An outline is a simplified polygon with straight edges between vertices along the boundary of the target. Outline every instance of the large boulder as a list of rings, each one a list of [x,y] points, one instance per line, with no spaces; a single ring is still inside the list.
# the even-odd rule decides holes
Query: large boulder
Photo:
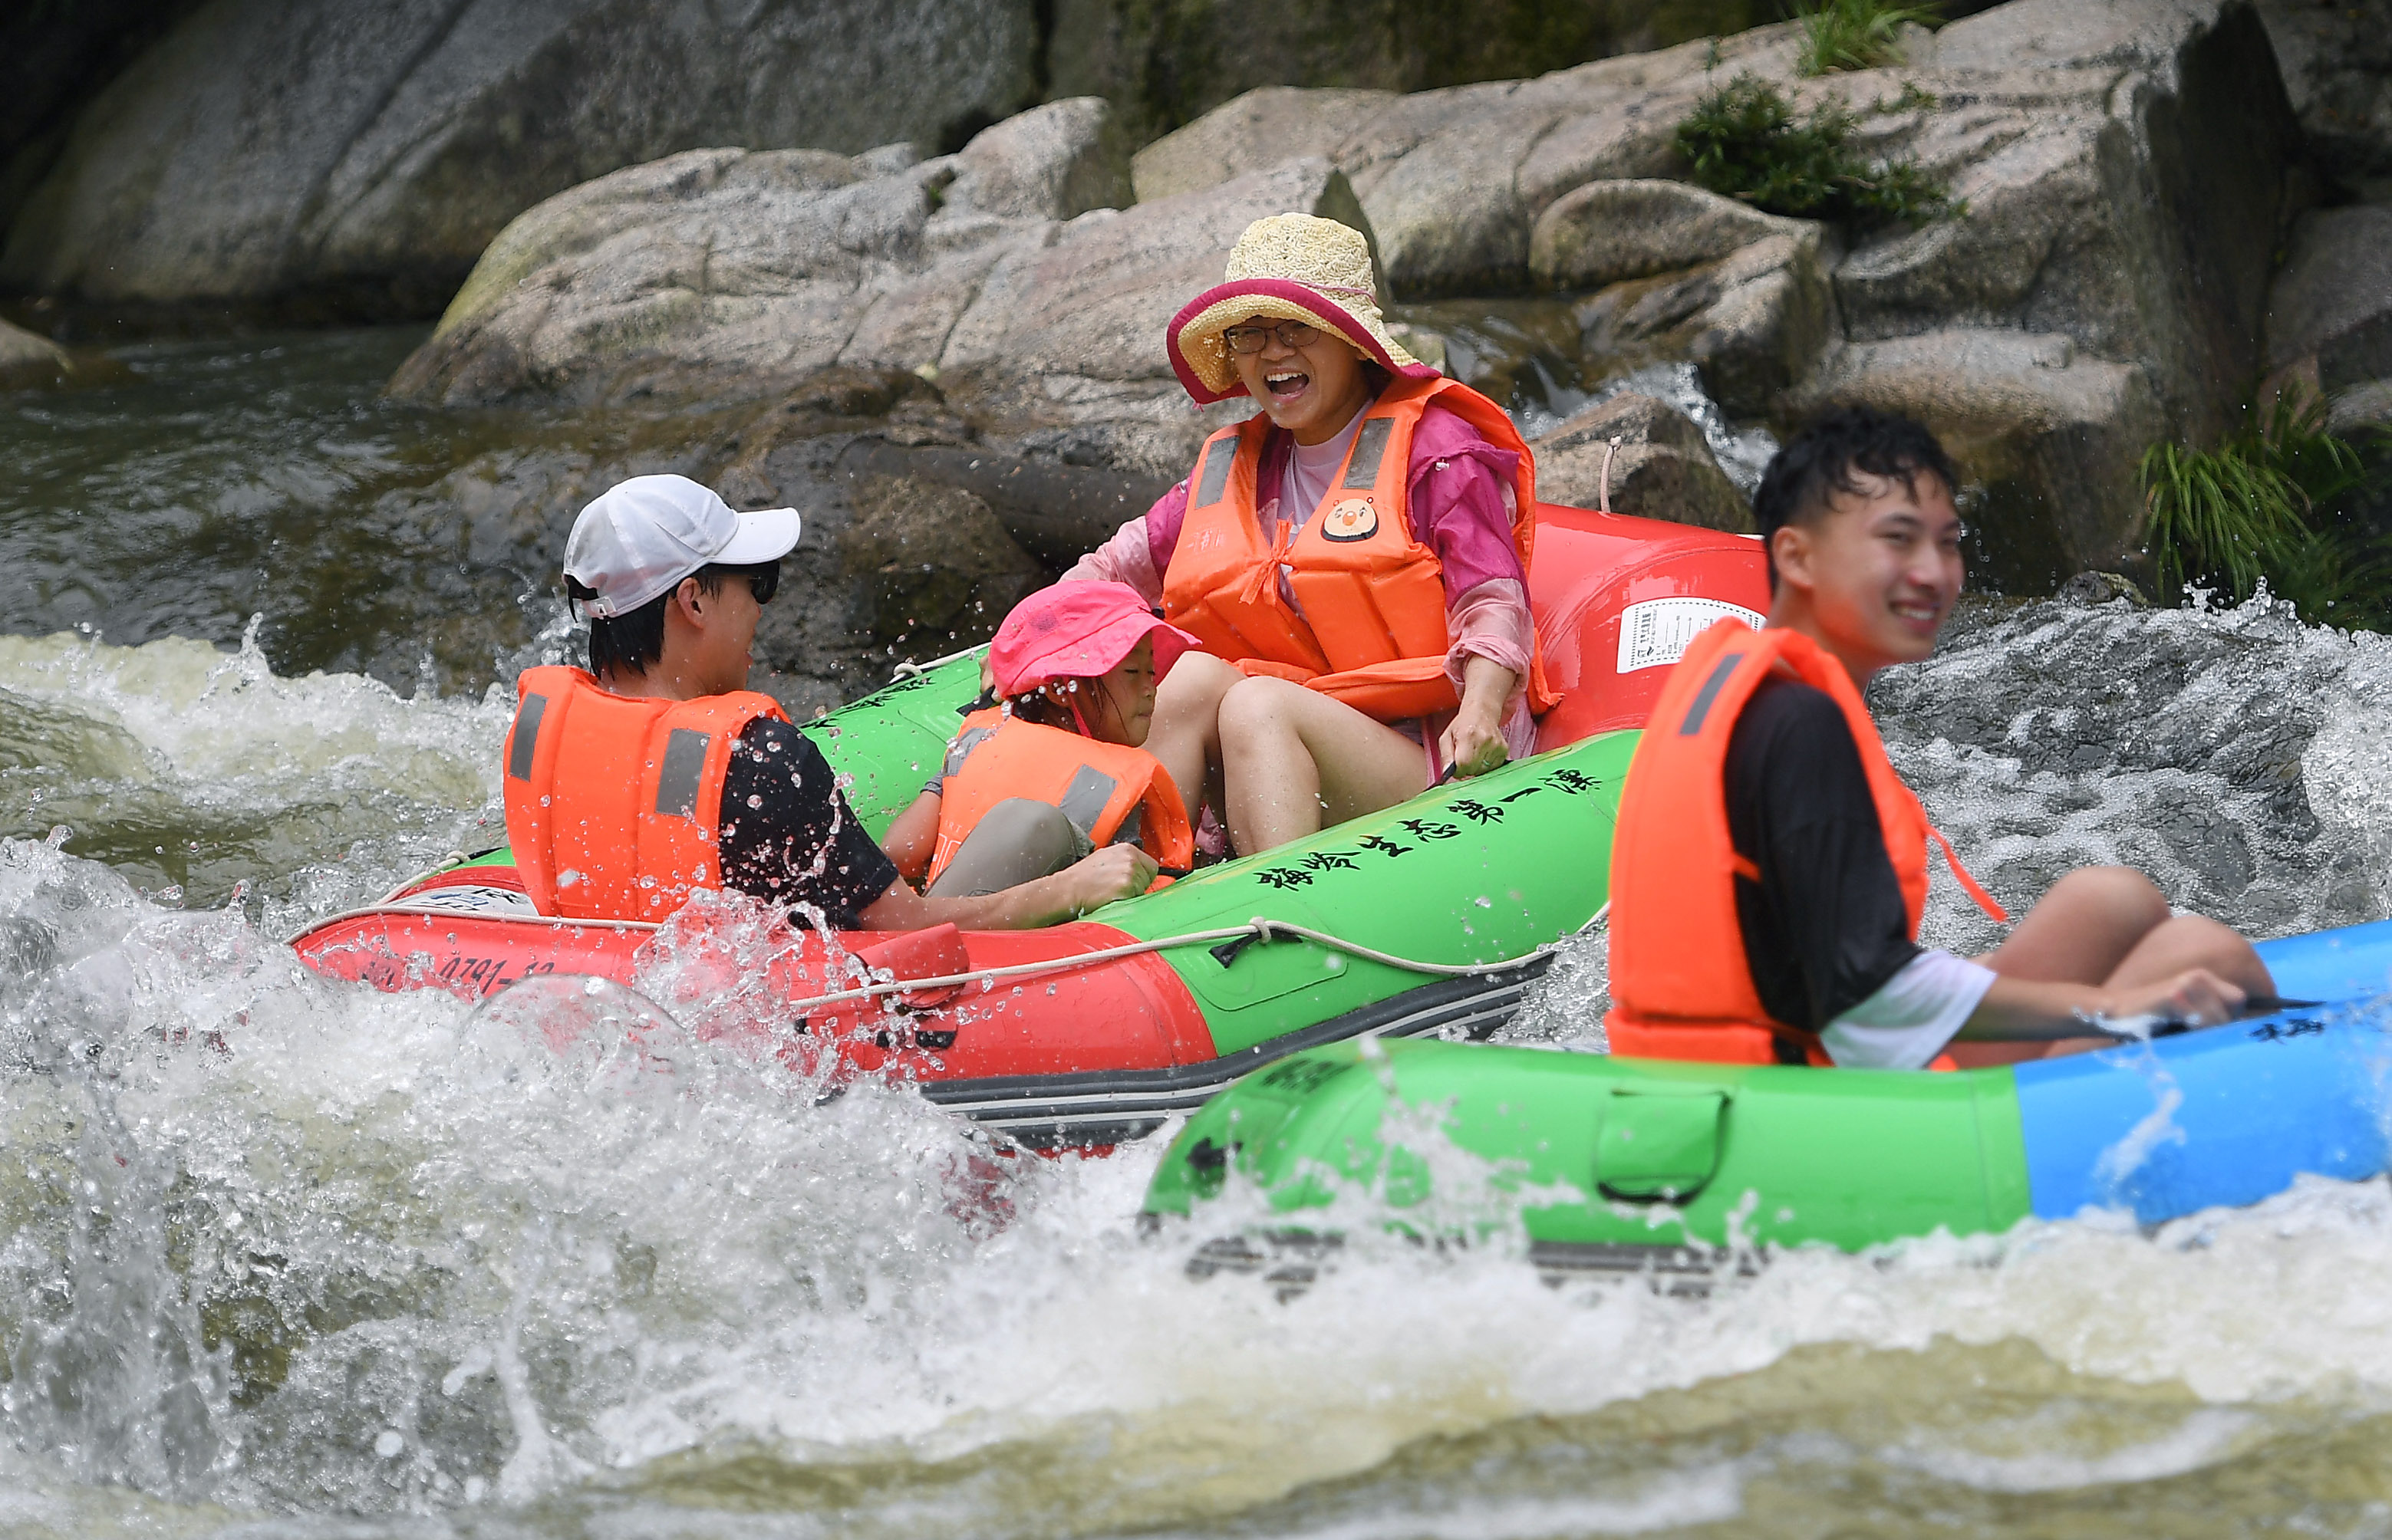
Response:
[[[2258,343],[2273,256],[2301,195],[2299,130],[2263,25],[2242,0],[2017,0],[1909,40],[1902,64],[1809,81],[1795,74],[1796,29],[1764,27],[1721,42],[1591,63],[1530,81],[1462,86],[1369,104],[1323,93],[1280,94],[1257,110],[1232,102],[1143,155],[1214,175],[1251,170],[1283,142],[1326,152],[1354,184],[1398,299],[1535,288],[1579,293],[1581,365],[1592,379],[1666,357],[1699,361],[1711,392],[1737,414],[1788,422],[1825,402],[1864,398],[1953,425],[1989,496],[1972,513],[2006,582],[2034,587],[2131,551],[2139,512],[2133,467],[2154,437],[2211,440],[2227,429],[2262,363]],[[1966,213],[1913,228],[1795,231],[1684,186],[1672,132],[1700,94],[1743,72],[1777,84],[1797,106],[1838,100],[1855,116],[1857,143],[1870,154],[1908,156],[1948,184]],[[1996,388],[1963,388],[1958,359],[2021,370]]]
[[[1624,393],[1585,408],[1533,442],[1539,496],[1542,500],[1743,533],[1754,528],[1749,503],[1715,461],[1700,426],[1668,404],[1643,394]]]
[[[1050,242],[1060,222],[1117,178],[1104,160],[1105,111],[1100,102],[1067,100],[1036,109],[978,134],[959,154],[925,162],[900,145],[850,158],[814,150],[697,149],[614,173],[545,201],[512,222],[488,247],[429,341],[395,381],[396,391],[464,405],[533,395],[604,401],[661,393],[764,395],[842,360],[935,368],[946,340],[1000,255],[1013,242]]]
[[[1103,95],[1115,103],[1141,142],[1189,123],[1219,104],[1257,88],[1306,85],[1409,91],[1530,76],[1592,59],[1738,32],[1783,14],[1775,0],[1604,0],[1603,4],[1556,5],[1541,0],[1053,0],[1045,58],[1054,90]]]
[[[1810,371],[1834,335],[1836,319],[1829,271],[1838,252],[1826,227],[1815,222],[1775,217],[1684,183],[1657,179],[1594,180],[1561,197],[1540,215],[1530,235],[1529,272],[1540,286],[1568,291],[1596,291],[1577,306],[1582,364],[1595,377],[1622,374],[1657,360],[1682,359],[1697,364],[1713,397],[1739,417],[1765,417],[1788,387]]]
[[[1468,85],[1377,100],[1347,92],[1283,92],[1230,103],[1141,152],[1141,164],[1173,167],[1176,186],[1256,170],[1289,153],[1323,153],[1348,175],[1370,221],[1397,298],[1514,291],[1529,283],[1595,286],[1665,270],[1637,246],[1644,222],[1659,219],[1658,246],[1679,248],[1681,268],[1723,258],[1744,223],[1649,186],[1685,175],[1673,131],[1702,94],[1742,72],[1776,84],[1801,108],[1830,98],[1855,111],[1865,149],[1915,158],[1968,201],[1968,216],[1882,234],[1833,259],[1840,323],[1861,339],[1909,335],[1956,323],[2055,331],[2145,369],[2174,418],[2196,434],[2222,424],[2232,381],[2248,377],[2270,254],[2284,216],[2298,132],[2262,27],[2240,0],[2016,0],[1912,40],[1906,61],[1886,69],[1804,81],[1795,73],[1798,28],[1763,26],[1732,38],[1593,62],[1532,80]],[[1817,306],[1791,305],[1788,319],[1816,324]],[[1621,180],[1644,184],[1634,194],[1594,189]]]
[[[1182,191],[1257,171],[1296,155],[1323,155],[1348,174],[1371,222],[1393,291],[1406,299],[1521,289],[1530,264],[1533,227],[1546,207],[1591,181],[1627,177],[1654,178],[1681,172],[1671,142],[1676,124],[1722,69],[1749,68],[1780,79],[1793,76],[1792,29],[1778,25],[1711,41],[1609,58],[1530,80],[1486,82],[1400,96],[1351,90],[1259,90],[1227,103],[1138,152],[1138,183]]]
[[[874,641],[917,657],[941,654],[987,640],[1017,602],[1048,581],[1048,575],[1015,542],[985,502],[966,490],[906,478],[869,477],[852,493],[857,518],[839,536],[838,549],[849,576],[864,589]]]
[[[1346,180],[1322,161],[1298,161],[1180,197],[1072,216],[1078,177],[1104,137],[1103,114],[1063,101],[986,131],[956,156],[908,165],[904,156],[841,157],[809,151],[696,150],[611,175],[534,207],[494,240],[430,339],[393,381],[397,394],[461,405],[534,397],[601,402],[770,396],[833,366],[886,366],[923,372],[975,423],[1068,462],[1181,474],[1211,420],[1190,412],[1163,354],[1163,330],[1178,304],[1218,278],[1230,246],[1252,220],[1292,209],[1362,222]]]
[[[1203,189],[1246,173],[1303,157],[1333,158],[1370,121],[1397,98],[1397,93],[1382,90],[1263,87],[1239,97],[1186,127],[1145,146],[1134,156],[1132,169],[1135,196],[1141,202]]]
[[[2284,267],[2270,290],[2267,320],[2267,365],[2271,371],[2294,370],[2330,395],[2370,381],[2392,380],[2392,206],[2368,205],[2311,212],[2295,226]]]
[[[997,123],[972,137],[956,159],[956,176],[944,190],[946,199],[967,209],[1000,217],[1067,220],[1094,209],[1117,207],[1129,201],[1126,170],[1120,161],[1118,138],[1109,131],[1111,111],[1103,98],[1089,97],[1056,101]]]
[[[1528,267],[1543,287],[1588,291],[1720,261],[1756,242],[1776,236],[1803,233],[1808,223],[1764,214],[1746,204],[1681,181],[1632,178],[1592,181],[1557,200],[1540,214],[1532,228]]]
[[[760,0],[730,10],[704,0],[220,0],[193,13],[106,89],[83,113],[62,155],[18,214],[0,257],[0,284],[107,302],[316,301],[363,312],[431,314],[510,219],[542,199],[623,166],[711,144],[854,151],[902,139],[931,150],[1034,99],[1039,33],[1033,0],[956,6],[930,1]]]
[[[2392,22],[2379,0],[2256,0],[2256,8],[2265,24],[2309,147],[2323,168],[2352,189],[2380,200],[2392,195]]]
[[[1700,369],[1710,395],[1732,413],[1748,418],[1765,417],[1780,405],[1787,390],[1811,371],[1836,336],[1835,303],[1827,271],[1834,249],[1823,248],[1824,227],[1808,222],[1778,221],[1791,228],[1752,242],[1719,260],[1681,271],[1610,284],[1575,306],[1582,367],[1598,377],[1622,374],[1658,360],[1689,360]]]
[[[67,350],[53,342],[0,320],[0,392],[47,387],[65,382],[73,375],[73,362]]]
[[[688,396],[703,380],[734,395],[769,393],[836,362],[871,299],[864,285],[919,247],[933,208],[931,182],[906,172],[878,176],[851,159],[816,151],[693,150],[601,177],[531,210],[500,232],[449,307],[438,330],[394,380],[396,392],[464,405],[534,395],[602,402],[666,393]]]
[[[1910,335],[1954,324],[2061,333],[2088,354],[2139,368],[2156,396],[2167,429],[2192,438],[2212,438],[2230,425],[2260,363],[2257,344],[2270,271],[2298,184],[2287,172],[2300,152],[2299,134],[2263,27],[2241,0],[2145,0],[2091,7],[2073,0],[2017,0],[1940,32],[1904,74],[1955,107],[1911,110],[1915,122],[1894,137],[1969,202],[1968,215],[1858,249],[1837,270],[1837,297],[1844,329],[1858,340]]]
[[[4,232],[20,204],[56,160],[80,110],[117,74],[199,4],[201,0],[79,0],[73,5],[20,4],[0,11],[0,232]]]

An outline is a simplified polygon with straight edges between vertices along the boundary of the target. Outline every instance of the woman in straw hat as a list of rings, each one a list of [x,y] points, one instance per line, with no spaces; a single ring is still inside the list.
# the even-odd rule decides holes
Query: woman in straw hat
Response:
[[[1230,255],[1225,281],[1198,296],[1174,318],[1165,339],[1176,376],[1200,406],[1246,395],[1261,412],[1209,439],[1190,475],[1064,576],[1124,583],[1204,644],[1164,680],[1148,745],[1191,799],[1216,784],[1236,849],[1250,854],[1405,799],[1446,776],[1480,774],[1533,749],[1533,714],[1553,704],[1538,662],[1526,584],[1536,507],[1530,453],[1500,407],[1411,357],[1385,330],[1366,238],[1332,220],[1289,213],[1250,225]]]

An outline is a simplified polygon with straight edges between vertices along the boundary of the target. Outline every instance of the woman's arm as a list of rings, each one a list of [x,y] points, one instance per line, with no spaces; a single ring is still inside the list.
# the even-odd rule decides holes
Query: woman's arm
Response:
[[[1533,626],[1522,583],[1496,577],[1481,583],[1462,595],[1448,610],[1450,646],[1446,669],[1462,704],[1439,742],[1444,759],[1466,775],[1483,773],[1514,757],[1524,757],[1535,751],[1535,727],[1521,683],[1527,677],[1533,645]],[[1489,740],[1502,743],[1504,753],[1494,756]]]
[[[1449,644],[1447,669],[1462,703],[1439,740],[1439,756],[1463,775],[1482,773],[1534,748],[1534,726],[1520,685],[1528,673],[1534,633],[1525,578],[1514,537],[1510,487],[1518,456],[1491,445],[1456,415],[1433,407],[1424,415],[1413,440],[1408,506],[1413,531],[1437,555],[1447,604]]]
[[[1438,742],[1440,758],[1462,776],[1476,776],[1501,767],[1511,757],[1502,720],[1521,675],[1480,654],[1467,657],[1461,704]]]
[[[1129,521],[1101,545],[1083,557],[1062,575],[1061,581],[1116,581],[1132,588],[1150,607],[1161,605],[1164,573],[1186,512],[1187,483],[1181,482],[1157,499],[1146,514]]]

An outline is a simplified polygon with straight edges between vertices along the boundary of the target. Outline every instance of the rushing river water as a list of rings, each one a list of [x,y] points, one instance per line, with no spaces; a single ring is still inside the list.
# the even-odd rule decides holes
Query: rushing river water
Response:
[[[443,995],[384,996],[313,977],[278,939],[491,834],[505,693],[372,666],[446,604],[488,605],[485,682],[560,636],[529,572],[452,553],[449,576],[411,576],[414,494],[500,429],[384,408],[361,382],[404,341],[367,333],[266,349],[162,349],[148,396],[0,402],[32,489],[4,491],[10,637],[0,637],[0,1533],[13,1536],[1227,1535],[1528,1537],[1669,1533],[1801,1535],[2392,1534],[2392,1187],[2324,1184],[2150,1234],[2100,1216],[1856,1258],[1800,1252],[1707,1301],[1606,1283],[1547,1288],[1508,1246],[1436,1254],[1368,1236],[1301,1297],[1185,1270],[1205,1230],[1142,1235],[1133,1218],[1160,1139],[1093,1160],[1013,1157],[898,1089],[836,1098],[689,1039],[622,997],[620,1030],[562,1057],[546,1047],[539,1001],[472,1010]],[[2384,915],[2392,891],[2392,647],[2302,624],[2277,606],[2162,614],[2042,602],[1971,609],[1939,655],[1880,692],[1897,760],[2000,897],[2017,903],[2079,861],[2132,860],[2185,902],[2271,935]],[[1599,941],[1554,970],[1512,1036],[1585,1045],[1603,1003]],[[1939,939],[1981,946],[1984,923],[1939,887],[1930,923]]]

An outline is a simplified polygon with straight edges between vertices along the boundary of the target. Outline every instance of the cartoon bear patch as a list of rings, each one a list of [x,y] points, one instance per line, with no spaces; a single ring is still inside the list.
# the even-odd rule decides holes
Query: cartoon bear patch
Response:
[[[1328,541],[1351,542],[1367,539],[1378,532],[1378,517],[1372,501],[1366,498],[1342,499],[1330,509],[1323,521],[1321,528],[1322,537]]]

